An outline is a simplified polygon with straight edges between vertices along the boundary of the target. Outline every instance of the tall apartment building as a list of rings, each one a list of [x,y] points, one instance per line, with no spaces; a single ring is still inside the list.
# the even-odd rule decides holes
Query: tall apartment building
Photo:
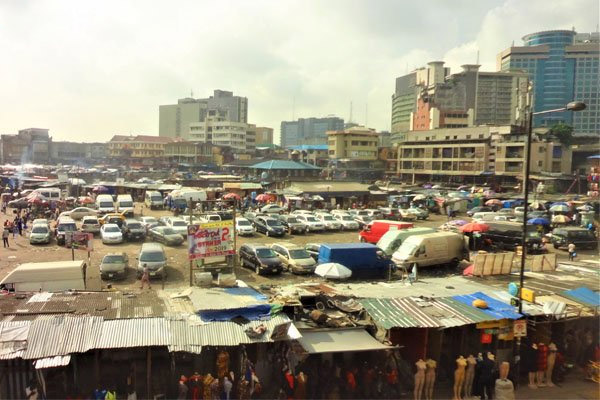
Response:
[[[369,160],[376,160],[378,157],[378,140],[379,136],[375,130],[362,127],[352,127],[352,128],[336,131],[327,131],[328,145],[328,150],[329,158],[336,159]]]
[[[189,140],[204,143],[210,143],[216,146],[225,147],[229,147],[238,152],[250,152],[255,149],[256,137],[256,126],[241,122],[229,121],[222,117],[210,115],[206,117],[204,121],[198,122],[190,123]]]
[[[248,119],[248,100],[246,97],[234,96],[231,91],[214,90],[214,95],[203,99],[186,98],[178,100],[178,103],[173,105],[163,105],[159,106],[159,136],[170,137],[179,137],[189,141],[190,124],[204,121],[211,113],[220,115],[226,119],[235,122],[247,123]]]
[[[527,103],[528,89],[528,77],[524,72],[489,72],[479,71],[480,65],[463,65],[461,72],[452,74],[442,61],[429,62],[427,68],[420,68],[406,75],[396,79],[396,90],[392,98],[392,130],[398,142],[398,134],[403,132],[444,128],[460,128],[481,125],[525,124],[524,110]]]
[[[327,144],[327,131],[338,131],[344,129],[344,119],[332,116],[321,118],[301,118],[296,121],[281,121],[281,146],[286,147],[304,145],[323,145]]]
[[[549,127],[558,122],[564,122],[574,127],[574,134],[584,136],[600,136],[600,88],[598,80],[600,63],[599,33],[579,34],[571,30],[553,30],[529,34],[523,37],[524,46],[512,46],[497,55],[497,70],[507,71],[522,70],[527,72],[533,83],[534,91],[533,104],[534,112],[561,108],[571,101],[584,101],[588,109],[575,113],[567,112],[550,113],[534,117],[534,127]]]
[[[272,145],[273,143],[273,128],[263,127],[256,127],[256,146],[267,145]]]

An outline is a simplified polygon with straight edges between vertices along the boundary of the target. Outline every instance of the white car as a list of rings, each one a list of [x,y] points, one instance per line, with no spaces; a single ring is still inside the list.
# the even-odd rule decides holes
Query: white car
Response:
[[[325,227],[325,225],[314,216],[313,215],[297,214],[296,215],[296,219],[306,225],[309,232],[317,232],[324,231]]]
[[[299,210],[295,210],[290,214],[293,215],[314,215],[313,212],[312,212],[308,210],[298,209]]]
[[[347,230],[358,230],[359,228],[359,224],[349,214],[343,214],[339,213],[341,214],[336,214],[332,217],[336,220],[342,225],[342,229]]]
[[[146,229],[147,231],[155,227],[160,225],[159,221],[154,217],[150,216],[144,216],[139,218],[139,220]]]
[[[177,233],[181,234],[185,238],[187,238],[187,232],[188,222],[183,219],[179,218],[170,218],[166,220],[168,226],[171,228]]]
[[[266,213],[275,214],[284,212],[285,210],[284,208],[279,206],[275,204],[269,204],[262,207],[260,211],[263,213]]]
[[[91,233],[95,234],[100,232],[100,230],[101,226],[97,216],[85,216],[82,220],[81,230],[84,232]]]
[[[237,218],[236,220],[236,224],[235,228],[238,235],[242,236],[247,235],[252,235],[256,232],[254,228],[248,219],[244,218]]]
[[[107,244],[117,244],[123,242],[123,235],[121,230],[118,225],[114,224],[103,224],[100,231],[102,243]]]
[[[71,217],[72,219],[77,220],[81,219],[86,216],[97,216],[98,214],[99,213],[95,210],[87,207],[77,207],[72,210],[61,213],[61,215],[67,215]]]
[[[382,213],[381,210],[377,209],[367,209],[363,210],[366,211],[368,217],[369,217],[372,219],[377,219],[382,217]]]
[[[315,215],[316,218],[323,223],[323,224],[327,230],[340,230],[342,227],[341,223],[335,219],[332,215],[323,213],[320,213]]]
[[[344,210],[341,210],[335,209],[331,211],[331,213],[333,216],[340,215],[346,215],[350,216],[350,213],[348,211]]]

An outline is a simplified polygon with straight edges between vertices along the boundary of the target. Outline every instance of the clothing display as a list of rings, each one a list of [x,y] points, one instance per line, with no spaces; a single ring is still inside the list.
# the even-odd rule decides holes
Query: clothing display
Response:
[[[215,380],[215,378],[209,373],[204,377],[203,384],[203,400],[210,400],[212,399],[211,386]]]
[[[453,393],[454,395],[453,400],[460,400],[462,399],[461,395],[465,378],[465,374],[467,363],[466,359],[461,355],[456,360],[457,367],[454,374],[454,382]]]
[[[474,376],[475,376],[475,369],[477,362],[476,358],[472,355],[469,355],[466,360],[467,360],[467,365],[465,373],[464,390],[464,394],[466,398],[470,398],[472,396]]]
[[[199,374],[196,371],[194,374],[190,376],[188,382],[189,388],[191,392],[191,399],[194,400],[200,400],[202,397],[202,383],[203,377]]]
[[[552,381],[552,376],[557,354],[557,347],[554,343],[550,343],[548,347],[547,359],[546,366],[546,382],[549,387],[555,386]]]
[[[537,380],[537,387],[543,387],[547,385],[544,380],[544,376],[546,372],[547,366],[547,361],[548,347],[542,342],[538,343],[537,364],[537,374],[536,372]]]
[[[226,351],[220,351],[218,354],[216,359],[217,375],[218,378],[221,379],[228,373],[229,369],[229,363],[230,357],[228,352]]]
[[[478,388],[477,393],[481,399],[493,399],[494,394],[494,390],[495,380],[496,379],[494,371],[495,371],[495,358],[493,354],[487,353],[483,358],[482,362],[481,360],[480,374],[478,382]]]
[[[427,367],[427,363],[420,358],[415,364],[417,368],[414,378],[414,400],[421,400],[424,386],[425,375],[425,371]]]
[[[427,368],[425,374],[424,389],[425,395],[425,399],[429,400],[433,400],[433,390],[436,378],[436,372],[437,362],[431,359],[427,359],[426,364]]]
[[[299,373],[296,377],[296,386],[294,394],[294,399],[306,399],[306,395],[307,377],[303,372],[299,372]]]

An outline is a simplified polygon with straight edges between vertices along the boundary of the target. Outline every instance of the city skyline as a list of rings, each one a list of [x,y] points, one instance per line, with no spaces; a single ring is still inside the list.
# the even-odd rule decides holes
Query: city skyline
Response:
[[[333,114],[349,122],[350,101],[353,105],[352,122],[365,123],[365,110],[368,103],[368,126],[379,130],[390,130],[391,97],[395,78],[434,60],[443,60],[456,73],[461,64],[476,62],[478,54],[482,70],[495,71],[496,54],[513,43],[519,47],[523,35],[541,30],[574,28],[579,32],[596,31],[598,2],[581,0],[568,3],[536,1],[526,2],[504,1],[448,3],[436,1],[421,5],[387,2],[371,8],[368,2],[236,2],[217,4],[190,1],[173,10],[168,3],[156,3],[154,7],[143,8],[143,2],[85,4],[63,1],[13,2],[0,4],[0,19],[5,29],[0,41],[6,62],[0,66],[5,83],[0,103],[0,133],[11,134],[31,126],[49,129],[54,139],[91,142],[108,140],[115,134],[141,134],[158,135],[158,107],[189,95],[192,90],[195,97],[207,97],[216,89],[228,90],[249,99],[248,123],[274,128],[277,142],[281,121]]]

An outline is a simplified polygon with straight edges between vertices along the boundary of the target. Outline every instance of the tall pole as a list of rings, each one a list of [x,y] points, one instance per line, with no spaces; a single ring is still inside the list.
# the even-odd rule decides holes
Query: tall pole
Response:
[[[522,292],[524,281],[524,274],[526,255],[527,243],[526,245],[527,235],[527,220],[528,206],[529,184],[531,149],[532,126],[533,112],[529,111],[529,116],[527,133],[527,137],[525,145],[525,164],[523,180],[524,206],[523,223],[523,227],[521,245],[522,249],[520,270],[519,289],[519,301],[518,310],[519,314],[522,314]]]

